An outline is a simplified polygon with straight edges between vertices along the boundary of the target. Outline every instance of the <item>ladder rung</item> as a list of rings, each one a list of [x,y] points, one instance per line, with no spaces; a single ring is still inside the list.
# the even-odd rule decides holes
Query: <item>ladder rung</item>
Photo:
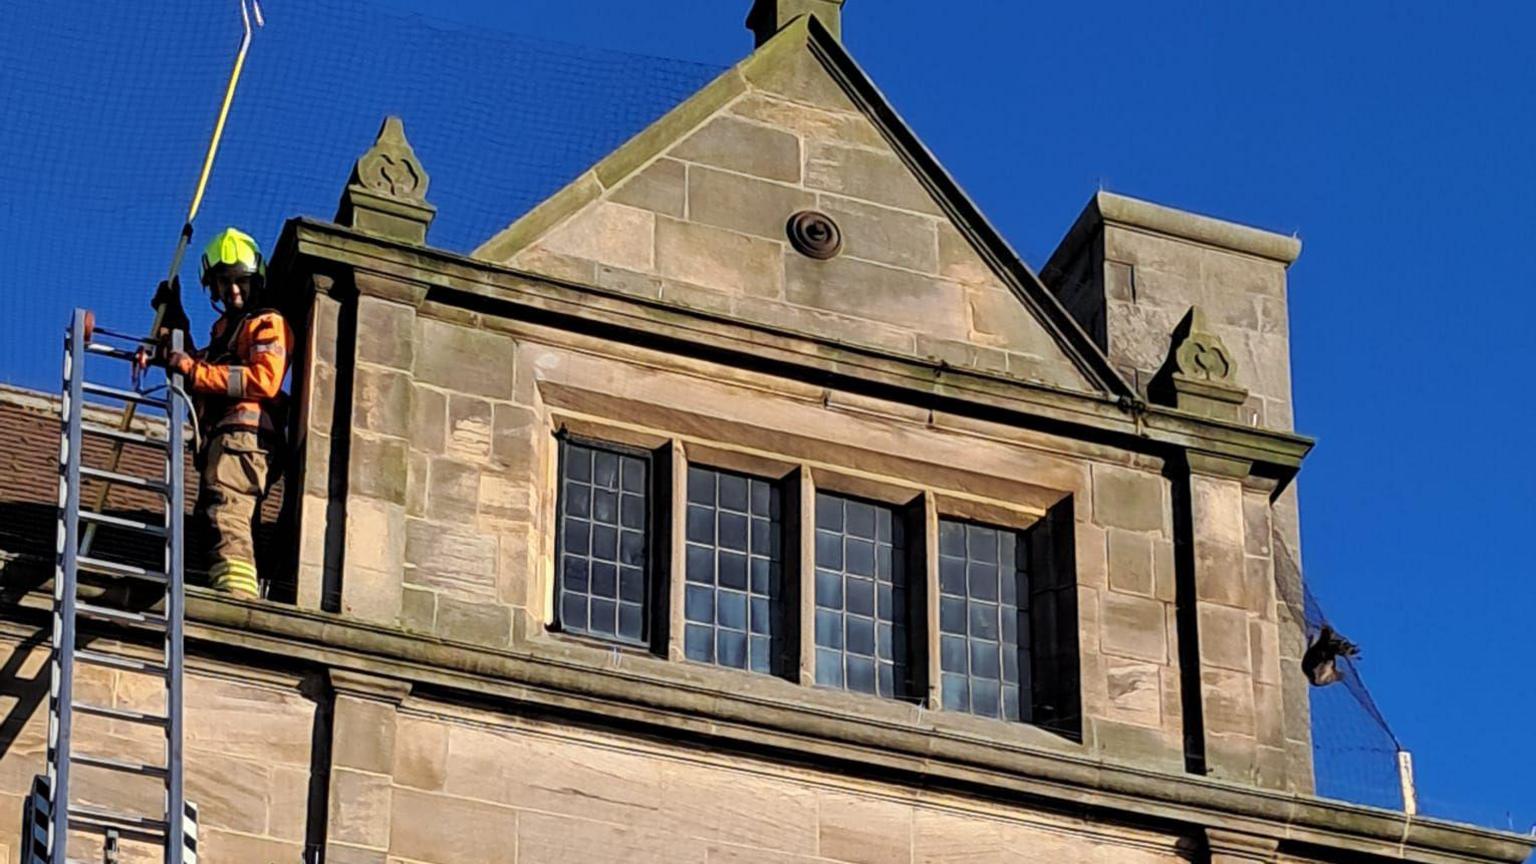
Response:
[[[89,382],[82,382],[82,389],[84,393],[114,399],[119,401],[136,403],[154,407],[165,408],[166,404],[165,400],[152,397],[129,390],[125,390]]]
[[[77,660],[97,665],[123,669],[131,671],[164,675],[168,672],[163,664],[127,657],[85,650],[76,650],[74,655]]]
[[[80,471],[82,477],[100,479],[113,484],[138,488],[165,494],[165,485],[162,481],[158,480],[85,466],[81,466]]]
[[[85,348],[88,353],[124,360],[131,361],[135,359],[137,353],[102,343],[91,342],[86,344]]]
[[[164,447],[167,443],[164,439],[151,437],[143,434],[92,424],[82,423],[82,433],[98,435],[127,443]]]
[[[83,754],[72,754],[69,759],[76,764],[91,766],[116,771],[154,777],[164,777],[168,774],[168,770],[162,766]]]
[[[164,834],[166,830],[166,820],[135,814],[127,814],[87,805],[74,805],[69,807],[69,815],[72,821],[80,821],[89,825],[124,828],[143,833]]]
[[[77,712],[101,717],[148,725],[163,726],[168,722],[168,718],[162,715],[78,702],[71,702],[72,709]]]
[[[137,578],[164,584],[168,581],[165,572],[153,571],[130,565],[80,555],[76,560],[79,569],[110,576]]]
[[[89,603],[77,601],[76,610],[78,614],[95,619],[125,624],[147,624],[164,628],[165,623],[165,616],[152,612],[137,612],[101,606]]]
[[[166,532],[164,526],[109,515],[86,510],[80,510],[77,515],[81,520],[149,534],[156,536],[164,536]]]

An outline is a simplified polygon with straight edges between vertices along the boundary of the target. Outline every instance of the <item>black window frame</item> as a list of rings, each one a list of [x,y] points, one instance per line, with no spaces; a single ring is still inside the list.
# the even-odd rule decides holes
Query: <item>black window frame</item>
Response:
[[[930,665],[936,660],[927,656],[927,615],[926,540],[923,528],[924,500],[922,494],[902,504],[843,492],[833,488],[813,488],[811,512],[802,516],[810,522],[811,547],[809,555],[812,570],[808,584],[809,616],[801,625],[808,629],[811,642],[810,679],[816,688],[921,705],[927,698]],[[893,576],[898,566],[904,572],[905,616],[891,619],[893,633],[892,640],[893,692],[889,695],[879,693],[879,596],[878,567],[874,578],[875,605],[872,619],[875,630],[875,690],[871,692],[848,687],[845,662],[841,684],[823,682],[819,673],[821,646],[816,638],[819,605],[816,588],[822,569],[818,549],[822,496],[842,499],[846,518],[847,502],[891,511],[893,532],[899,524],[904,543],[901,556],[892,552]],[[899,647],[894,634],[898,623],[905,631],[905,640]],[[846,591],[848,572],[839,570],[842,591]],[[846,618],[846,599],[844,595],[840,617]],[[843,648],[831,649],[846,657],[846,641]],[[904,674],[897,674],[903,667],[896,659],[904,659]],[[846,524],[840,536],[847,537]]]
[[[678,644],[682,655],[687,662],[784,678],[798,665],[798,650],[791,655],[791,648],[797,645],[798,620],[798,522],[795,503],[797,488],[792,482],[793,477],[774,477],[714,465],[706,460],[688,461],[683,468],[681,515],[684,521],[682,533],[681,568],[683,606]],[[716,515],[715,532],[719,531],[719,477],[733,477],[746,481],[748,498],[746,515],[748,521],[747,588],[736,589],[721,585],[719,568],[720,538],[716,532],[708,545],[693,539],[690,532],[691,508],[705,504],[694,501],[693,483],[695,470],[715,475],[715,499],[709,506]],[[689,575],[691,548],[695,546],[714,549],[716,554],[714,581],[708,584],[714,595],[716,617],[708,626],[716,641],[711,650],[712,659],[704,660],[689,655],[688,628],[703,624],[689,619],[689,589],[706,584],[694,581]],[[744,592],[748,606],[746,667],[720,663],[718,652],[718,601],[721,590]],[[751,651],[751,605],[756,596],[752,586],[753,557],[767,557],[770,569],[776,564],[778,569],[777,592],[771,570],[768,575],[768,591],[761,597],[766,602],[768,621],[767,644],[767,669],[753,669]],[[756,518],[766,518],[770,530],[769,551],[766,556],[758,556],[751,548],[751,522]],[[769,514],[764,517],[752,513],[751,488],[754,483],[766,486],[770,493]],[[772,535],[775,519],[772,510],[774,496],[777,500],[777,546],[773,546]]]
[[[670,445],[653,450],[595,437],[571,433],[563,427],[555,433],[558,453],[553,586],[554,615],[550,630],[571,638],[588,640],[609,646],[664,654],[668,638],[667,573],[670,559],[669,532],[664,529],[663,516],[670,510],[670,459],[662,457],[669,453]],[[646,465],[645,506],[642,534],[645,539],[645,564],[641,567],[644,581],[640,606],[641,635],[634,639],[594,632],[589,627],[574,630],[564,621],[564,585],[565,537],[569,445],[640,460]],[[589,614],[591,595],[588,591]]]

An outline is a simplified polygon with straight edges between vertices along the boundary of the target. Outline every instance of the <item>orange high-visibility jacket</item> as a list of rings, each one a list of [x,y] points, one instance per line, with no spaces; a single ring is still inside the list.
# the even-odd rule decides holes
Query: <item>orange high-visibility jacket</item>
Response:
[[[209,345],[196,358],[189,380],[193,393],[213,398],[200,400],[199,412],[207,434],[228,430],[245,430],[272,435],[281,435],[282,383],[287,369],[288,355],[294,340],[293,332],[279,313],[270,309],[257,309],[237,319],[222,315],[211,328]]]

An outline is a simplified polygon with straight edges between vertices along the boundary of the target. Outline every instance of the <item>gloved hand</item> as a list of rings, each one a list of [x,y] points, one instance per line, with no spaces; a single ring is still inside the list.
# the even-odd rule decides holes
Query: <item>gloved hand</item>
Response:
[[[190,322],[182,304],[178,277],[174,277],[170,280],[159,282],[150,306],[157,309],[163,305],[165,310],[162,320],[162,336],[169,330],[187,330],[190,326]]]
[[[181,352],[171,352],[166,361],[167,369],[178,373],[184,376],[190,375],[194,369],[195,361],[188,355]]]

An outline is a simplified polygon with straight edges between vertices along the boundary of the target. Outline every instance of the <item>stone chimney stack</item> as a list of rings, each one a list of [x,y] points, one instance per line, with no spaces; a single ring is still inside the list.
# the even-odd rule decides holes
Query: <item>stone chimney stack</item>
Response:
[[[844,0],[755,0],[745,25],[754,32],[756,46],[760,47],[789,22],[804,14],[813,14],[836,38],[841,39],[840,17]]]

